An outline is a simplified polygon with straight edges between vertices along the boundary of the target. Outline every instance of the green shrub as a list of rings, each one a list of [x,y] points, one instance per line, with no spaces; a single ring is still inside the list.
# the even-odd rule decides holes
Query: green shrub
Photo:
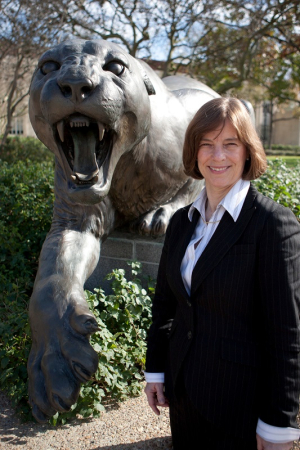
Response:
[[[146,352],[146,335],[151,323],[151,295],[154,289],[150,282],[147,290],[143,288],[140,279],[136,277],[140,271],[141,265],[137,262],[131,262],[133,280],[128,282],[123,269],[115,270],[105,278],[111,282],[113,294],[106,296],[102,289],[94,289],[94,292],[86,291],[86,295],[89,305],[97,320],[100,330],[91,337],[91,343],[99,356],[99,365],[94,379],[82,386],[78,400],[69,413],[57,414],[51,420],[51,424],[65,423],[68,419],[77,415],[98,417],[104,409],[102,400],[105,396],[115,400],[123,400],[129,397],[136,396],[141,393],[143,376],[142,369],[144,369]]]
[[[27,375],[26,366],[31,342],[28,321],[28,302],[32,289],[38,262],[38,258],[42,244],[50,227],[51,221],[54,195],[53,190],[53,163],[30,163],[18,160],[13,166],[1,160],[0,169],[0,303],[0,387],[6,390],[13,402],[27,417],[31,414],[27,401]]]
[[[3,148],[1,148],[0,159],[9,163],[13,163],[19,161],[24,161],[29,160],[39,162],[54,162],[54,155],[49,151],[45,145],[40,142],[37,138],[32,137],[12,136],[8,136]]]
[[[294,145],[275,144],[274,144],[272,144],[271,147],[272,150],[281,150],[286,151],[284,150],[290,151],[294,151],[296,153],[300,152],[300,146]]]
[[[267,155],[280,156],[296,156],[300,155],[300,146],[290,145],[276,144],[272,144],[270,149],[268,146],[265,150],[267,154]]]
[[[30,330],[28,320],[27,301],[24,300],[24,292],[18,297],[18,287],[13,285],[11,291],[7,296],[6,300],[0,305],[0,388],[6,391],[10,398],[14,407],[18,407],[18,411],[24,419],[32,419],[31,410],[28,403],[28,395],[27,372],[26,368],[31,344]]]
[[[50,228],[54,196],[53,188],[54,180],[52,163],[27,163],[19,160],[16,164],[10,165],[5,162],[1,162],[0,177],[0,278],[2,289],[0,293],[0,299],[7,296],[7,290],[11,291],[13,283],[18,287],[18,297],[23,290],[28,296],[32,288],[33,282],[33,275],[36,271],[39,253],[43,242]]]
[[[265,195],[271,198],[275,201],[291,209],[299,220],[300,218],[300,163],[294,167],[288,167],[282,160],[278,159],[279,160],[268,161],[268,168],[265,174],[255,181],[255,184],[258,190]]]

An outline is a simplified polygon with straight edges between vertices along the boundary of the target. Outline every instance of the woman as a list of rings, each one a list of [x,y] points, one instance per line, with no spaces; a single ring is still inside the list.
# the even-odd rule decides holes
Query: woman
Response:
[[[299,403],[300,379],[300,341],[299,318],[300,282],[300,226],[292,212],[258,193],[249,181],[258,178],[266,169],[266,157],[247,110],[241,101],[231,98],[217,98],[207,103],[198,111],[187,129],[183,153],[183,161],[186,173],[195,178],[205,180],[205,187],[192,205],[182,208],[175,213],[168,228],[159,268],[156,292],[153,304],[153,323],[149,332],[146,371],[146,392],[149,404],[155,413],[159,414],[158,406],[170,406],[170,419],[174,450],[200,449],[219,450],[288,450],[299,436],[296,420]]]

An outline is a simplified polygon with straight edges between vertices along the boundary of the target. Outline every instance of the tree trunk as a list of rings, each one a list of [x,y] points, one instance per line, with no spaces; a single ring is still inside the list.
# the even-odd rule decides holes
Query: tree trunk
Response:
[[[271,149],[272,136],[273,126],[273,100],[271,100],[270,103],[270,124],[268,140],[268,149]]]
[[[8,136],[11,130],[12,124],[13,115],[15,111],[16,107],[20,102],[20,99],[16,102],[14,104],[13,99],[14,95],[17,88],[17,84],[19,79],[19,74],[20,68],[24,58],[22,55],[19,60],[17,62],[14,73],[14,77],[11,83],[9,91],[8,100],[7,98],[6,119],[7,119],[6,124],[5,130],[1,140],[0,147],[0,151],[2,151],[6,142]]]
[[[0,154],[1,154],[3,150],[4,152],[4,148],[6,141],[11,129],[11,124],[8,124],[7,122],[5,129],[5,130],[1,139],[0,146]]]

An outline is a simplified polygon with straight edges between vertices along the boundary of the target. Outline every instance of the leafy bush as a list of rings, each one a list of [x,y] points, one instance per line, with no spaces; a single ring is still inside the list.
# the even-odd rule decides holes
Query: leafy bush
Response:
[[[21,292],[20,299],[17,294],[17,287],[13,286],[5,301],[1,302],[0,315],[0,388],[6,391],[12,402],[13,406],[17,407],[23,418],[32,419],[31,410],[28,403],[28,393],[27,372],[26,368],[31,344],[30,330],[28,320],[27,301],[24,300],[24,292]]]
[[[278,159],[279,160],[268,161],[268,168],[266,173],[257,180],[255,182],[257,189],[263,194],[271,198],[275,201],[291,209],[300,221],[300,164],[292,168],[288,167],[282,160]]]
[[[19,160],[16,164],[10,165],[5,162],[1,162],[0,175],[0,277],[2,289],[0,293],[0,299],[5,299],[12,289],[16,289],[16,294],[18,298],[23,292],[28,296],[32,288],[33,282],[33,275],[36,271],[39,253],[43,242],[50,227],[52,214],[54,195],[53,189],[54,179],[52,163],[26,163]]]
[[[272,144],[271,147],[272,150],[285,150],[294,151],[296,153],[300,152],[300,146],[294,145],[275,144]]]
[[[37,162],[54,162],[54,155],[49,151],[45,145],[40,142],[37,138],[32,137],[12,136],[8,136],[8,137],[1,151],[0,157],[2,161],[5,161],[9,163],[14,163],[18,161],[24,161],[29,160]]]
[[[100,330],[91,337],[91,343],[99,356],[99,363],[95,378],[81,387],[80,395],[77,403],[73,405],[70,412],[61,414],[57,413],[51,420],[53,424],[66,422],[69,418],[77,415],[98,417],[104,409],[102,399],[107,396],[114,400],[123,400],[131,396],[140,395],[142,388],[141,380],[143,379],[142,370],[145,364],[146,348],[146,334],[151,322],[151,295],[154,290],[150,283],[147,291],[142,287],[141,282],[137,277],[141,267],[140,263],[131,261],[133,280],[128,282],[123,269],[115,270],[105,278],[112,281],[112,288],[113,294],[106,296],[102,289],[94,289],[94,292],[86,291],[87,301],[97,320]]]
[[[300,146],[290,145],[277,144],[273,144],[272,143],[271,148],[266,148],[266,151],[267,155],[280,156],[285,156],[283,155],[290,156],[296,156],[300,154]]]
[[[20,161],[11,166],[6,162],[1,162],[0,167],[0,282],[1,286],[0,297],[0,386],[7,391],[16,407],[17,403],[25,415],[31,414],[27,401],[27,374],[26,367],[31,341],[28,320],[28,302],[37,268],[38,258],[42,244],[50,227],[54,197],[53,188],[53,170],[52,163],[31,163]]]

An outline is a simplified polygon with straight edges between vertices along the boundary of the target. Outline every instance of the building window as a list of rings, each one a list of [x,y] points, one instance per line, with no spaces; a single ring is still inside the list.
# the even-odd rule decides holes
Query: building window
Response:
[[[12,122],[11,134],[16,135],[23,135],[23,118],[14,118]]]

